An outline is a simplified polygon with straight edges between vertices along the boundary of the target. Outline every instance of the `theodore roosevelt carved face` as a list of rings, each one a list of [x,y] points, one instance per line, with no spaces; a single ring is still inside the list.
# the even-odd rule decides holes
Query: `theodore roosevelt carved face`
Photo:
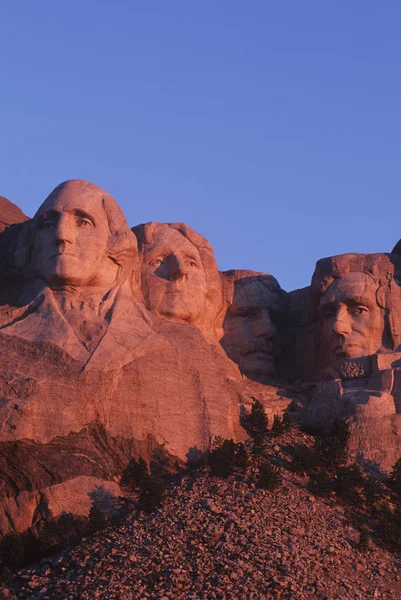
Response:
[[[228,273],[228,277],[235,277],[232,295],[232,300],[223,323],[224,335],[221,342],[229,357],[237,363],[242,373],[254,380],[263,381],[264,377],[276,374],[276,361],[279,345],[279,338],[276,317],[283,309],[283,293],[276,279],[270,275],[253,273],[248,271],[234,271]]]

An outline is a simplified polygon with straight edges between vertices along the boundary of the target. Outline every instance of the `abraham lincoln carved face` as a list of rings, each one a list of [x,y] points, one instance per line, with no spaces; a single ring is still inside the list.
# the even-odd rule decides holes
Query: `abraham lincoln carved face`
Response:
[[[334,280],[320,301],[319,310],[321,320],[322,334],[328,357],[330,362],[347,358],[354,358],[373,354],[383,345],[382,341],[384,326],[383,310],[377,305],[376,298],[377,285],[366,273],[349,273],[345,276]]]
[[[396,335],[398,331],[398,322],[394,322],[394,316],[397,312],[398,297],[397,293],[398,287],[394,282],[395,265],[389,254],[345,254],[319,260],[312,279],[312,289],[316,295],[320,327],[321,345],[326,365],[345,359],[361,357],[394,349]]]

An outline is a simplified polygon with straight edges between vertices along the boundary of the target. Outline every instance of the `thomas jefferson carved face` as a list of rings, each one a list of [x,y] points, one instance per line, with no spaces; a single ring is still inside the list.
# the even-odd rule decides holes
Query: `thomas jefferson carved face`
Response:
[[[142,289],[147,307],[168,319],[184,323],[193,323],[205,308],[207,286],[205,272],[199,252],[195,245],[193,244],[177,230],[165,227],[157,229],[153,243],[147,246],[144,251],[142,270]]]
[[[326,349],[329,362],[337,361],[346,358],[355,358],[369,355],[378,351],[383,346],[384,320],[384,311],[377,305],[376,296],[377,285],[372,278],[362,272],[351,272],[343,277],[336,278],[326,291],[320,301],[319,309],[321,320],[323,341]]]
[[[278,284],[271,278],[275,285],[268,285],[270,276],[264,276],[266,286],[258,277],[250,277],[235,281],[233,300],[224,322],[224,336],[221,342],[229,357],[239,365],[241,372],[252,379],[263,380],[264,376],[270,376],[274,374],[276,369],[277,337],[277,330],[271,316],[280,309],[280,297],[275,288]]]
[[[64,286],[83,287],[107,285],[112,284],[117,275],[118,267],[108,256],[108,243],[110,231],[101,196],[94,187],[80,188],[78,184],[56,189],[44,202],[35,217],[36,226],[33,249],[33,262],[35,274],[51,287]]]

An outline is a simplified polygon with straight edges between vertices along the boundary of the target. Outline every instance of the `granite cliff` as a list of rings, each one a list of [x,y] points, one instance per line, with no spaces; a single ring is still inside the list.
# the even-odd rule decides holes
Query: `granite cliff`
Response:
[[[130,228],[116,200],[105,191],[85,181],[72,180],[55,187],[30,220],[9,201],[1,198],[0,276],[0,535],[23,530],[65,513],[87,515],[94,490],[101,487],[116,498],[123,493],[120,482],[129,462],[141,456],[149,462],[155,449],[163,448],[178,469],[199,459],[216,437],[241,441],[248,436],[240,423],[254,400],[258,399],[271,419],[287,410],[294,422],[327,431],[340,420],[348,426],[348,450],[364,462],[376,463],[387,473],[401,455],[401,392],[400,388],[401,344],[401,260],[396,248],[389,254],[348,254],[319,260],[309,287],[286,293],[272,275],[242,270],[219,272],[211,244],[185,223],[146,223]]]

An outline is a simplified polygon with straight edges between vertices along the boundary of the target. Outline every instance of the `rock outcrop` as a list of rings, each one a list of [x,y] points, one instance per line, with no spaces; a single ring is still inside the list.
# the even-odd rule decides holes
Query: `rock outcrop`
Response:
[[[17,206],[4,197],[0,196],[0,232],[4,231],[8,226],[15,224],[25,222],[28,218]]]
[[[396,247],[393,254],[347,254],[318,261],[311,286],[286,294],[272,275],[242,270],[219,272],[212,248],[206,239],[184,223],[146,223],[130,229],[118,204],[107,192],[88,182],[76,180],[58,185],[29,220],[7,200],[1,198],[2,222],[8,226],[0,235],[0,535],[32,526],[39,519],[56,517],[63,512],[88,513],[90,494],[101,485],[111,494],[120,495],[120,480],[131,459],[141,456],[150,461],[153,450],[162,447],[179,466],[200,458],[216,436],[239,441],[246,436],[240,420],[256,399],[261,401],[271,421],[289,408],[295,420],[327,431],[340,419],[348,425],[350,451],[389,470],[401,454],[401,260]]]

